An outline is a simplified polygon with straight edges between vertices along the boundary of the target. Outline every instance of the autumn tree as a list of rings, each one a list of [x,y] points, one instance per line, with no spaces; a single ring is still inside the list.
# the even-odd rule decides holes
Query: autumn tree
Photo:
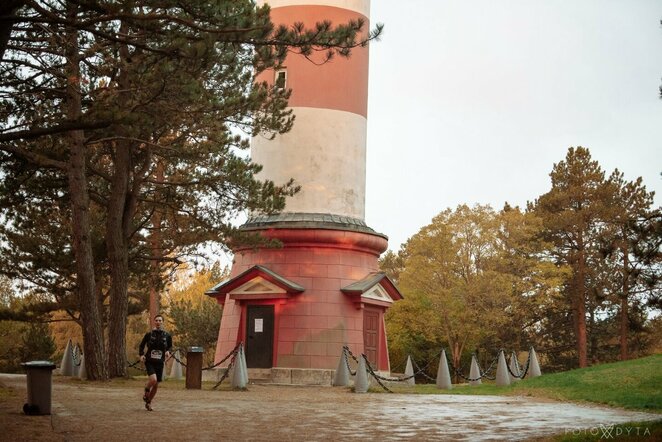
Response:
[[[406,298],[389,309],[388,320],[390,341],[395,345],[411,346],[406,350],[413,353],[415,348],[426,348],[426,360],[437,352],[443,341],[448,344],[453,364],[459,366],[461,356],[466,349],[474,349],[485,337],[496,333],[507,320],[507,308],[510,304],[512,295],[509,278],[495,270],[494,261],[498,253],[498,234],[497,214],[488,206],[476,206],[472,209],[463,204],[454,211],[448,209],[437,215],[429,225],[424,227],[407,241],[405,267],[400,276],[400,287]],[[413,342],[411,336],[418,337],[419,342]]]
[[[212,267],[199,270],[191,269],[178,271],[178,276],[167,292],[165,305],[168,319],[174,326],[172,330],[174,341],[178,347],[200,346],[205,349],[206,358],[209,363],[213,361],[222,311],[216,299],[200,295],[217,283],[229,276],[229,268],[221,269],[219,264],[215,263]]]

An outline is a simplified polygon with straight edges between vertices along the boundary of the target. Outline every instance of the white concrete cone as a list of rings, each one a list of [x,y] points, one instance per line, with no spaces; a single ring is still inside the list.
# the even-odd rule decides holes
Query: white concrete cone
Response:
[[[406,364],[405,372],[404,374],[406,378],[411,377],[405,381],[407,385],[414,386],[415,384],[414,372],[412,363],[411,358],[409,355]]]
[[[510,377],[508,372],[508,368],[506,364],[505,354],[503,350],[499,350],[497,369],[495,378],[497,386],[506,386],[510,385]]]
[[[334,386],[345,386],[349,385],[349,372],[347,364],[347,355],[345,350],[343,347],[340,357],[337,368],[335,372],[334,378],[332,384]]]
[[[520,381],[521,372],[519,364],[516,353],[514,351],[511,353],[509,367],[510,367],[510,371],[516,375],[518,376],[512,376],[514,375],[510,374],[511,381],[514,382]]]
[[[532,346],[530,349],[530,363],[528,372],[526,376],[532,378],[541,376],[541,371],[538,359],[535,351]]]
[[[179,350],[176,350],[174,354],[175,359],[174,360],[171,366],[170,373],[170,378],[174,379],[175,380],[181,380],[183,377],[183,368],[180,362],[179,363],[180,357],[180,355]]]
[[[81,353],[79,357],[80,357],[80,364],[78,368],[78,377],[82,380],[87,380],[87,375],[85,365],[85,359],[83,354]]]
[[[64,376],[73,376],[74,372],[73,364],[73,356],[72,343],[70,339],[66,346],[62,359],[60,367],[60,374]]]
[[[471,385],[481,385],[482,383],[480,377],[480,371],[476,358],[475,353],[472,357],[472,358],[469,377],[471,379],[476,379],[468,382]]]
[[[365,360],[363,354],[359,358],[358,366],[356,370],[356,374],[354,384],[354,393],[367,393],[369,385],[368,380],[367,370]]]
[[[247,386],[249,381],[247,366],[247,365],[244,348],[243,343],[240,347],[241,362],[242,366],[243,383]]]
[[[445,350],[442,349],[436,380],[436,384],[437,388],[451,390],[452,388],[452,383],[449,370],[448,363],[446,355]]]
[[[242,348],[241,345],[236,356],[234,368],[231,383],[231,387],[234,389],[246,389],[246,384],[245,380],[247,377],[247,375],[243,373],[244,367],[242,360]]]

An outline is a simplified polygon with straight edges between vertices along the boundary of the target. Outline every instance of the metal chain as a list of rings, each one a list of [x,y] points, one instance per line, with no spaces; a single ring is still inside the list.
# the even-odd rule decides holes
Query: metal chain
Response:
[[[481,373],[480,366],[479,371],[480,376],[476,378],[470,378],[463,375],[460,370],[458,370],[451,362],[451,366],[456,374],[460,377],[470,382],[474,382],[485,378],[489,380],[495,380],[495,377],[491,377],[487,375],[492,369],[494,365],[498,359],[498,353],[497,357],[493,360],[488,369]]]
[[[509,373],[514,377],[520,379],[524,379],[524,378],[528,372],[530,365],[532,352],[530,350],[529,353],[526,364],[526,368],[525,368],[524,372],[519,375],[514,374],[511,369],[509,364],[507,364],[507,368]],[[519,362],[516,363],[519,365]]]
[[[348,357],[347,356],[348,351],[351,355],[351,351],[347,348],[349,347],[344,346],[343,349],[344,358],[350,375],[353,376],[356,374],[356,371],[353,372],[350,366]],[[356,359],[353,354],[352,356],[356,361]]]
[[[140,359],[139,359],[134,362],[130,364],[128,364],[128,368],[133,368],[137,369],[141,371],[146,371],[145,369],[138,366],[137,365],[141,362]]]
[[[418,366],[414,360],[412,360],[412,363],[418,374],[422,374],[425,378],[434,382],[436,382],[436,379],[433,378],[428,375],[425,371],[429,365],[430,363],[429,361],[428,365],[423,369],[422,369]]]
[[[73,346],[72,355],[73,362],[76,367],[78,367],[80,366],[82,361],[79,357],[79,349],[78,345]]]
[[[175,359],[178,363],[184,367],[187,367],[187,365],[180,360],[176,355],[179,350],[179,349],[176,350],[172,352],[171,353],[170,358]]]
[[[232,355],[236,353],[239,349],[239,347],[243,345],[243,343],[238,343],[232,351],[224,358],[219,362],[215,364],[202,369],[203,371],[206,370],[212,369],[222,364]]]
[[[353,360],[357,363],[359,362],[357,358],[351,351],[347,345],[343,346],[343,349],[347,351],[348,355],[352,357]]]
[[[365,361],[367,370],[375,379],[380,386],[386,391],[390,393],[394,392],[391,390],[383,384],[381,380],[380,381],[381,376],[377,375],[371,366],[370,363],[367,358],[363,353],[361,356]]]
[[[216,390],[221,384],[229,375],[236,361],[237,356],[239,352],[239,350],[243,345],[243,343],[238,343],[235,347],[221,362],[221,363],[225,361],[230,357],[232,357],[229,364],[221,378],[212,388],[212,389]]]

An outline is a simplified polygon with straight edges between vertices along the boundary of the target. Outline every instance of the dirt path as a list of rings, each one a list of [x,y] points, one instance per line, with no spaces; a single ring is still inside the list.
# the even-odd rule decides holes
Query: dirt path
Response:
[[[22,406],[26,399],[25,375],[0,375],[0,420],[0,440],[79,441],[182,441],[255,440],[259,441],[306,440],[504,440],[529,439],[571,431],[575,428],[588,428],[622,422],[660,419],[659,415],[546,401],[517,397],[390,394],[355,394],[344,388],[316,387],[250,386],[249,391],[214,391],[206,384],[202,390],[186,390],[181,382],[168,381],[163,384],[154,403],[155,412],[146,412],[141,401],[143,380],[121,380],[104,383],[81,382],[54,376],[52,416],[24,416]]]

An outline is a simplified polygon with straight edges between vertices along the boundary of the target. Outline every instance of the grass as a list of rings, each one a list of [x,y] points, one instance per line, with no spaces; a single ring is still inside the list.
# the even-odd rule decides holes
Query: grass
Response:
[[[434,385],[429,384],[412,387],[396,387],[393,391],[428,394],[511,395],[540,397],[579,402],[588,402],[629,409],[662,413],[662,355],[655,355],[633,360],[598,365],[591,367],[544,375],[537,378],[521,380],[506,387],[498,387],[492,383],[485,383],[479,386],[457,385],[451,391],[437,389]]]

